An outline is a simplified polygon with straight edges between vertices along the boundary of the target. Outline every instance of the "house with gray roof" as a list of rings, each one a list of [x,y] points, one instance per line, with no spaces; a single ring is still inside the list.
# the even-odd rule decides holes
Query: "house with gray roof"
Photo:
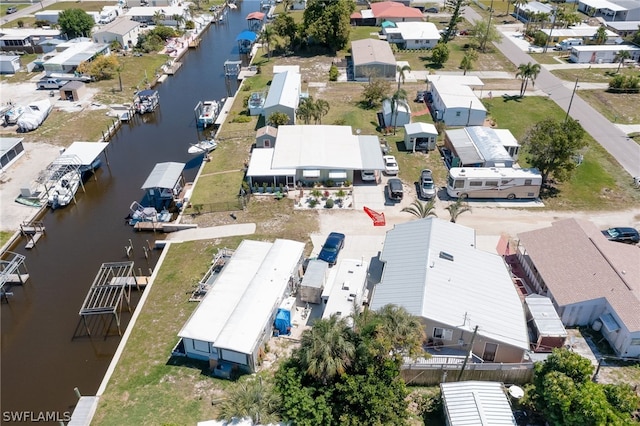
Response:
[[[355,81],[367,81],[372,78],[376,78],[394,81],[396,80],[396,60],[389,44],[385,41],[370,38],[353,41],[351,45]]]
[[[518,234],[519,240],[517,255],[536,292],[550,298],[565,326],[589,326],[600,329],[603,335],[617,355],[627,357],[640,357],[640,251],[637,246],[609,241],[593,223],[572,218],[555,222],[549,227]]]
[[[263,106],[263,114],[268,123],[269,116],[274,113],[279,112],[286,114],[289,118],[288,124],[296,124],[296,112],[299,104],[301,91],[301,74],[292,70],[287,71],[276,73],[273,78]]]
[[[452,167],[513,167],[518,157],[520,146],[511,132],[507,129],[497,129],[481,126],[472,126],[459,129],[445,130],[444,146],[452,152]]]
[[[523,360],[529,345],[524,309],[502,256],[476,249],[476,235],[473,229],[436,218],[426,218],[398,224],[387,233],[380,259],[384,264],[381,280],[374,288],[370,306],[373,311],[391,303],[403,307],[410,313],[420,318],[425,328],[427,338],[437,347],[456,348],[463,352],[471,351],[475,358],[488,362],[518,363]]]
[[[636,0],[578,0],[577,10],[591,17],[601,18],[607,21],[636,21],[640,20],[640,3]]]
[[[131,49],[137,45],[141,29],[141,23],[130,19],[118,19],[109,24],[104,26],[93,34],[93,40],[97,43],[105,43],[109,44],[114,41],[119,42],[122,47],[126,49]]]

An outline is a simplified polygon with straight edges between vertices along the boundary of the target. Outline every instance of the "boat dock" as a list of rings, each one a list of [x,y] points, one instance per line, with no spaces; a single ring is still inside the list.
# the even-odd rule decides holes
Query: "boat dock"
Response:
[[[35,247],[40,238],[44,236],[45,232],[45,227],[43,222],[37,221],[32,221],[30,222],[25,222],[20,225],[20,232],[27,240],[25,247],[27,249],[31,249]]]
[[[228,96],[225,100],[223,105],[214,123],[214,127],[218,128],[225,122],[235,100],[235,96]]]
[[[182,224],[171,222],[158,222],[143,221],[137,222],[134,226],[134,230],[139,231],[147,231],[169,233],[189,229],[194,229],[199,226],[196,224]]]
[[[15,253],[9,251],[5,251],[0,259],[0,301],[8,302],[8,296],[14,295],[7,291],[12,285],[24,285],[29,278],[29,276],[25,262],[25,256]]]

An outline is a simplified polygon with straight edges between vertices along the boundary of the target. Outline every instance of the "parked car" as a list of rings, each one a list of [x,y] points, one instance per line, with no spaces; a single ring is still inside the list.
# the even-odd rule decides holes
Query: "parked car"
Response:
[[[362,170],[361,173],[361,178],[363,182],[376,181],[378,180],[378,172],[375,170]]]
[[[344,234],[335,232],[331,232],[324,243],[320,252],[317,259],[327,262],[331,266],[335,265],[337,261],[337,258],[341,250],[344,246],[345,238]]]
[[[37,89],[58,89],[65,85],[66,83],[67,82],[57,78],[46,78],[39,80],[37,83]]]
[[[383,155],[387,155],[390,151],[390,147],[386,139],[382,139],[380,142],[381,152],[382,150]]]
[[[12,14],[17,12],[18,10],[18,8],[14,6],[13,6],[6,8],[6,14]]]
[[[606,237],[611,241],[628,243],[633,244],[637,244],[640,240],[640,233],[636,229],[629,227],[613,227],[601,232]]]
[[[424,10],[424,12],[429,13],[438,13],[439,11],[440,10],[436,7],[429,7]]]
[[[417,91],[417,96],[416,94],[415,102],[421,103],[425,102],[426,93],[428,93],[425,91]]]
[[[385,173],[388,175],[397,175],[399,172],[399,167],[396,160],[394,156],[390,155],[384,155],[383,158],[385,165]]]
[[[436,194],[436,190],[434,182],[432,176],[432,171],[428,169],[421,170],[421,173],[419,183],[419,197],[428,200],[433,198]]]
[[[392,178],[388,180],[387,187],[387,194],[390,200],[398,201],[402,200],[403,196],[403,185],[401,180],[396,178]]]

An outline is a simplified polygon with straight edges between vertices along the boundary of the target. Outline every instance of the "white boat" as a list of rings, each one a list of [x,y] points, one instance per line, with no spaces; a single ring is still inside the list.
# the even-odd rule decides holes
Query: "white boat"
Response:
[[[62,176],[51,190],[49,191],[48,200],[49,205],[54,209],[66,206],[72,201],[79,186],[81,177],[79,172],[76,170],[71,170]]]
[[[20,131],[25,132],[32,131],[38,128],[46,119],[50,113],[53,107],[48,99],[33,102],[29,104],[25,111],[16,121]]]
[[[197,155],[211,152],[217,147],[217,143],[212,139],[208,140],[200,141],[199,142],[190,146],[187,152],[192,155]]]
[[[169,222],[172,218],[172,214],[167,210],[163,210],[159,213],[154,207],[145,207],[136,201],[134,201],[130,206],[130,214],[125,218],[128,224],[132,226],[139,222]]]
[[[134,108],[137,113],[142,114],[154,112],[159,104],[159,93],[155,90],[144,90],[137,93],[134,99]]]
[[[213,100],[211,101],[204,101],[198,104],[199,105],[195,108],[199,110],[198,121],[198,125],[205,128],[209,126],[213,125],[219,113],[220,109],[220,102]]]
[[[15,125],[17,122],[19,118],[25,111],[25,107],[21,106],[12,106],[11,108],[4,113],[4,121],[6,125]]]

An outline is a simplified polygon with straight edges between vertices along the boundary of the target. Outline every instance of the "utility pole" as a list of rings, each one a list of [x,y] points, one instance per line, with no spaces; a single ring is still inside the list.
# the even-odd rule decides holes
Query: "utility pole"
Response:
[[[472,352],[473,348],[473,344],[479,327],[476,324],[470,343],[470,347],[468,352],[466,356],[459,374],[456,381],[460,381],[462,377],[464,371],[468,362],[468,360]]]
[[[555,26],[557,10],[557,8],[554,8],[552,12],[552,16],[553,18],[549,35],[549,37],[545,44],[543,51],[543,53],[547,53],[548,46],[549,42],[552,40],[552,33]]]
[[[572,103],[573,100],[578,87],[578,77],[576,77],[576,79],[574,87],[570,100],[566,114],[565,120],[565,124],[568,120],[570,111]]]

